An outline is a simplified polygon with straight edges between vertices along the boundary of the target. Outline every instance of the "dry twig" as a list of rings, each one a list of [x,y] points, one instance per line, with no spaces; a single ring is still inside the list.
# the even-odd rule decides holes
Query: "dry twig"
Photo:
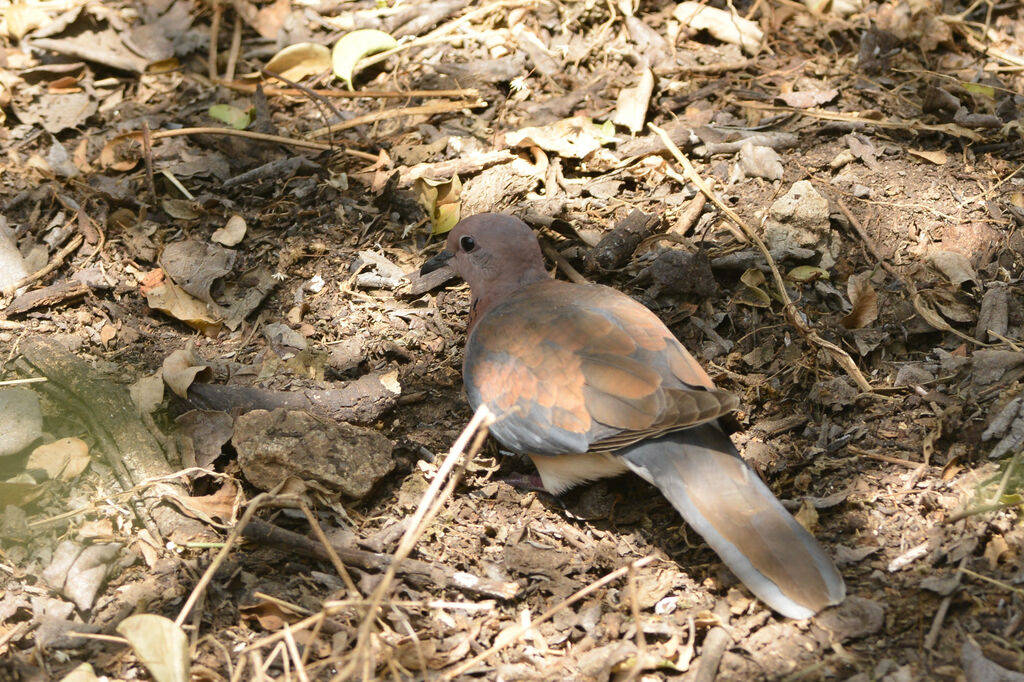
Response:
[[[436,473],[429,487],[424,493],[394,554],[394,558],[370,598],[367,610],[359,629],[354,652],[345,667],[337,674],[336,679],[348,679],[360,668],[364,680],[373,680],[374,664],[370,640],[379,609],[395,578],[398,563],[408,556],[417,542],[453,491],[459,479],[458,475],[449,476],[463,458],[471,439],[476,436],[469,448],[470,457],[479,449],[487,434],[487,428],[494,420],[494,416],[485,406],[481,405],[452,447]],[[447,484],[442,492],[442,484]]]
[[[487,102],[479,99],[450,102],[436,102],[424,105],[384,110],[367,114],[319,128],[309,133],[310,138],[322,137],[332,133],[351,128],[384,120],[405,116],[430,115],[483,107],[487,106]]]
[[[83,234],[77,234],[74,238],[53,257],[46,266],[12,284],[0,291],[0,298],[4,299],[8,299],[19,289],[40,280],[58,268],[68,256],[80,247],[84,240]]]

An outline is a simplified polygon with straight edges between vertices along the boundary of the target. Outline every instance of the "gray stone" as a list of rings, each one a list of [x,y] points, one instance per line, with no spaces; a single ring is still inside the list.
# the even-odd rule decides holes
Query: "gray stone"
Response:
[[[42,435],[42,418],[39,401],[34,391],[26,388],[0,388],[0,456],[6,456],[18,453],[26,448]]]

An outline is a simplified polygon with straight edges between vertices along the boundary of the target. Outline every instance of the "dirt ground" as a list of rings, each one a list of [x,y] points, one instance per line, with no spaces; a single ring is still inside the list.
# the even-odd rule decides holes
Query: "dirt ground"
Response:
[[[89,679],[886,680],[1024,680],[1024,466],[1024,287],[1024,9],[1017,0],[746,1],[729,4],[505,1],[209,3],[157,1],[5,4],[0,82],[2,173],[0,228],[0,580],[0,679]],[[471,418],[459,374],[469,291],[461,282],[417,275],[457,218],[485,211],[514,212],[537,230],[555,277],[604,282],[652,307],[724,388],[742,397],[733,439],[775,492],[835,557],[849,589],[847,601],[804,622],[781,618],[753,599],[654,488],[630,476],[585,486],[558,498],[520,485],[531,464],[488,441],[452,446]]]

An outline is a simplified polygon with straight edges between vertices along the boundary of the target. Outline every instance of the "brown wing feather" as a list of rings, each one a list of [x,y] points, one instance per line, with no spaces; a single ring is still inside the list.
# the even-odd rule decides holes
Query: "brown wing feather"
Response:
[[[464,373],[471,404],[485,403],[500,416],[492,431],[507,447],[535,454],[612,450],[649,437],[708,422],[736,408],[738,402],[733,395],[716,390],[704,370],[651,311],[618,291],[598,285],[577,285],[551,280],[530,285],[488,311],[473,330],[467,344]]]

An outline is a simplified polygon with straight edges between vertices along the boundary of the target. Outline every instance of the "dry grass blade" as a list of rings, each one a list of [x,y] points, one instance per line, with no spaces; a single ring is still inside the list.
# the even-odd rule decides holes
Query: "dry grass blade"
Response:
[[[464,101],[448,102],[436,102],[424,105],[385,110],[364,115],[317,129],[309,133],[310,137],[322,137],[332,133],[366,124],[374,123],[380,121],[405,116],[432,115],[436,114],[483,107],[487,105],[484,100],[477,99]]]

